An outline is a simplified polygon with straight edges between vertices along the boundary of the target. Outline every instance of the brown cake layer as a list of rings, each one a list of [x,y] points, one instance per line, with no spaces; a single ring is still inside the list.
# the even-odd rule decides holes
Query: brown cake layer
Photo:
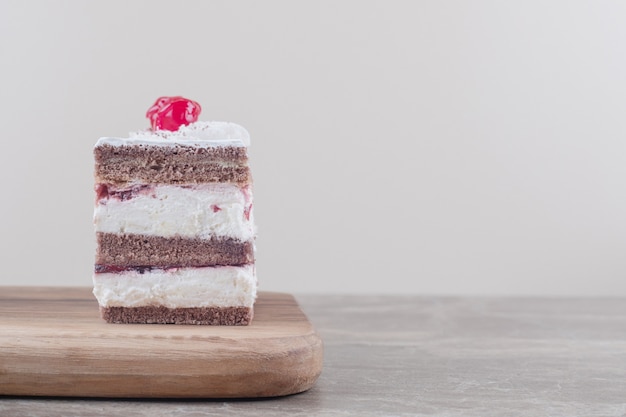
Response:
[[[169,308],[162,306],[142,306],[140,307],[100,307],[101,315],[103,319],[110,323],[124,323],[128,324],[132,323],[143,324],[186,324],[209,325],[249,325],[253,317],[253,308],[249,307],[206,307],[184,308]]]
[[[96,265],[111,265],[121,267],[152,266],[157,267],[166,267],[187,266],[192,267],[226,265],[241,265],[254,263],[254,245],[252,241],[242,241],[230,238],[212,238],[208,240],[179,237],[169,237],[126,234],[116,234],[99,232],[95,234],[97,239],[96,260]]]
[[[223,146],[204,148],[192,146],[171,146],[127,145],[115,146],[104,144],[94,148],[96,183],[109,183],[114,184],[140,182],[145,183],[178,184],[208,183],[224,182],[243,185],[251,183],[250,170],[248,166],[247,148],[243,147]]]

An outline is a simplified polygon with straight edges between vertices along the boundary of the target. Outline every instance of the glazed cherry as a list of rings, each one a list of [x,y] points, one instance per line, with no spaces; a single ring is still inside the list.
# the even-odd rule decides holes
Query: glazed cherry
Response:
[[[173,97],[159,97],[156,101],[147,111],[146,116],[150,121],[153,130],[165,130],[174,131],[178,130],[180,126],[196,122],[201,111],[201,106],[196,102],[180,96]]]

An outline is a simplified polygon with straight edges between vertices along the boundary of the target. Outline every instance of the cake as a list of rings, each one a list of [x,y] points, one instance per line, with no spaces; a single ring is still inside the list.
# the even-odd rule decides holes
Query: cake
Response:
[[[197,103],[180,97],[165,97],[158,100],[148,113],[153,128],[131,134],[126,138],[101,137],[94,147],[96,195],[94,221],[97,247],[93,283],[102,318],[110,323],[131,323],[245,325],[251,323],[257,290],[254,256],[255,227],[253,217],[252,182],[248,160],[249,133],[234,122],[197,122],[200,107]]]

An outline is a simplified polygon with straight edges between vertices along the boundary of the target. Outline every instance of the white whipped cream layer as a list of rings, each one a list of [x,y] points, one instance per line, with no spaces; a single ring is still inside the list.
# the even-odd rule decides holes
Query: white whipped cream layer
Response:
[[[124,138],[104,137],[99,139],[95,146],[107,144],[112,146],[133,145],[168,146],[181,146],[208,147],[225,146],[246,147],[250,146],[250,136],[247,130],[243,127],[235,123],[216,121],[205,121],[192,123],[186,126],[182,126],[176,131],[157,130],[159,131],[146,130],[130,133],[129,138]]]
[[[94,288],[93,293],[102,307],[119,307],[164,306],[170,308],[209,307],[223,307],[236,306],[251,307],[254,303],[257,293],[257,282],[254,266],[249,265],[238,267],[233,266],[190,268],[182,268],[146,271],[142,273],[132,270],[119,273],[96,273],[93,277]]]
[[[161,185],[152,186],[127,199],[111,197],[97,200],[94,212],[94,223],[96,232],[123,234],[141,234],[155,236],[172,237],[176,236],[208,239],[213,236],[228,237],[246,241],[254,239],[255,229],[252,208],[252,194],[250,188],[243,189],[231,184],[202,184],[191,186]]]

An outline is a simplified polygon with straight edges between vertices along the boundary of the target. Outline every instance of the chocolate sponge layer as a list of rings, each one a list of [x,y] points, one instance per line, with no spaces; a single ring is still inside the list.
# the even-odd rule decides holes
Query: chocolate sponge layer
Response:
[[[207,240],[190,238],[153,236],[129,234],[116,234],[99,232],[95,234],[97,239],[96,264],[121,267],[133,267],[144,266],[165,267],[188,266],[192,267],[226,265],[241,265],[254,263],[254,243],[250,241],[242,241],[230,238],[212,238]]]
[[[96,183],[109,183],[113,184],[128,183],[138,183],[184,184],[224,182],[243,185],[251,183],[250,170],[248,166],[247,148],[243,147],[223,147],[219,146],[207,148],[180,145],[174,146],[153,146],[145,145],[125,146],[115,146],[104,144],[94,148]]]
[[[249,307],[206,307],[184,308],[169,308],[162,306],[142,306],[140,307],[100,307],[101,317],[109,323],[168,324],[186,324],[209,325],[248,325],[251,321],[253,317],[253,308]]]

